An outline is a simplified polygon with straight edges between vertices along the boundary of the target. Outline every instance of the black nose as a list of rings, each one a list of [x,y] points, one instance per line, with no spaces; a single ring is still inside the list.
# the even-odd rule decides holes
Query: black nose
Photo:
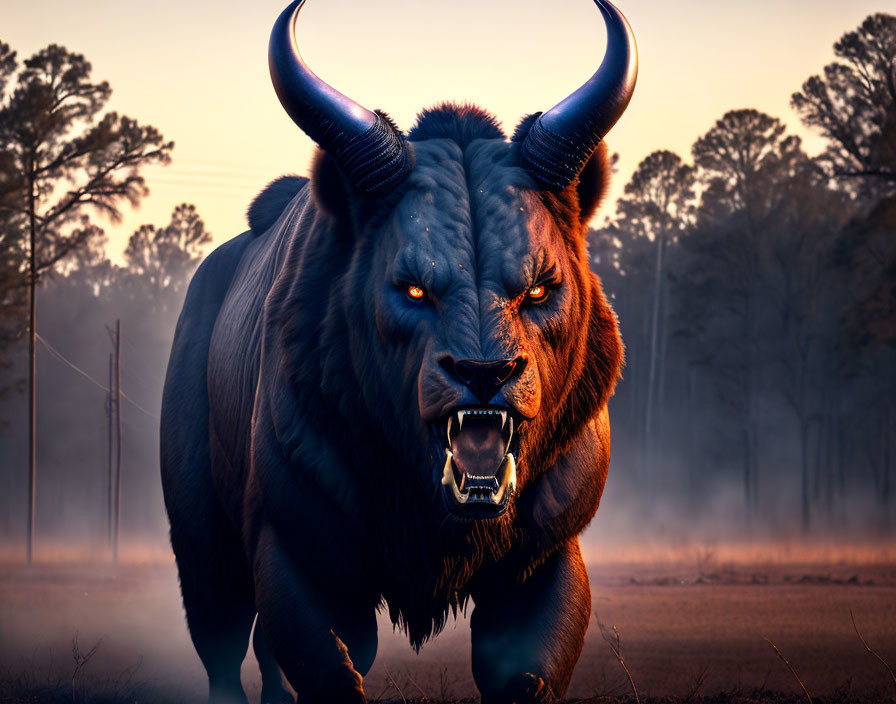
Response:
[[[461,360],[456,361],[452,356],[448,355],[439,360],[444,369],[451,375],[463,383],[483,404],[487,404],[503,385],[521,373],[528,362],[528,358],[524,355],[511,359],[488,361]]]

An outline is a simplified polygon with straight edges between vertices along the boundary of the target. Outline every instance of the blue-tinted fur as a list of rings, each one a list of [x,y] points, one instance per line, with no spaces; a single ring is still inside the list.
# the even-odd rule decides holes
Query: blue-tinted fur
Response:
[[[474,675],[485,702],[540,701],[565,692],[589,622],[590,596],[577,538],[597,509],[609,462],[610,440],[606,405],[622,365],[622,347],[613,315],[588,264],[584,218],[604,190],[608,173],[602,151],[585,192],[576,183],[559,195],[541,194],[517,161],[518,144],[506,141],[491,117],[466,106],[453,111],[444,107],[422,117],[410,135],[418,165],[398,190],[381,201],[348,192],[327,201],[346,204],[345,213],[325,211],[299,179],[275,181],[251,206],[252,231],[213,251],[195,276],[179,323],[166,382],[162,427],[162,477],[191,633],[221,698],[241,701],[237,669],[256,608],[265,643],[304,701],[364,701],[361,681],[377,649],[374,610],[381,601],[417,647],[441,628],[449,612],[473,598]],[[429,428],[454,406],[476,401],[437,361],[448,353],[456,359],[491,360],[528,355],[529,364],[494,400],[529,420],[520,430],[517,492],[502,518],[462,520],[444,508],[439,481],[445,454]],[[552,292],[544,304],[528,304],[525,291],[550,273]],[[423,302],[407,299],[410,283],[428,291]],[[229,660],[215,640],[215,634],[227,634]]]

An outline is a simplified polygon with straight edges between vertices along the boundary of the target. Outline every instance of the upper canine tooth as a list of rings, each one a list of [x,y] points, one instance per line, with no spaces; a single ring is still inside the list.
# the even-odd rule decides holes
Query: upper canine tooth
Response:
[[[451,439],[451,431],[454,418],[453,416],[449,416],[449,419],[447,425],[447,441],[450,447]]]
[[[514,430],[514,425],[513,418],[512,415],[509,419],[509,429],[507,443],[505,450],[505,452],[508,452],[512,441]]]
[[[507,412],[503,411],[502,411],[500,413],[502,421],[501,428],[503,430],[507,420]]]
[[[457,412],[457,416],[459,425],[458,430],[461,431],[462,429],[463,421],[464,419],[465,411],[461,410]]]

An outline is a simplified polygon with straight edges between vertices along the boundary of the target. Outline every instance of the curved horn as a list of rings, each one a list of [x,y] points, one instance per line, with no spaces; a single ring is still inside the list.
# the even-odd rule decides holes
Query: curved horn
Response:
[[[576,179],[600,142],[625,111],[633,94],[638,72],[637,46],[631,28],[622,14],[608,0],[593,0],[603,15],[607,30],[607,49],[602,62],[596,73],[576,91],[547,112],[540,115],[532,125],[521,147],[522,164],[541,187],[556,191],[562,190]]]
[[[300,55],[295,34],[296,21],[305,0],[295,0],[279,16],[272,31],[269,47],[269,65],[272,81],[279,100],[288,114],[303,131],[332,156],[351,182],[361,191],[373,195],[383,195],[401,183],[413,167],[413,152],[403,136],[382,116],[359,105],[323,81],[310,70]]]

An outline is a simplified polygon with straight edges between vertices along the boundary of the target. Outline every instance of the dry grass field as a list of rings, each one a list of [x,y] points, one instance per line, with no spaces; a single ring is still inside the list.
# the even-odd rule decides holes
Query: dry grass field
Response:
[[[801,686],[766,638],[785,656],[815,702],[896,702],[896,681],[859,640],[850,613],[864,639],[885,662],[896,666],[896,563],[851,550],[834,553],[755,552],[700,549],[659,554],[633,552],[590,566],[595,617],[569,693],[570,701],[635,702],[632,685],[613,651],[615,626],[621,654],[642,702],[807,702]],[[119,566],[67,556],[28,567],[11,559],[0,566],[0,702],[202,702],[205,692],[204,676],[185,629],[173,563],[166,554],[131,551]],[[370,699],[395,702],[477,701],[469,663],[468,621],[450,622],[443,633],[416,655],[381,615],[379,655],[365,685]],[[251,653],[244,664],[243,679],[251,701],[258,701],[260,679]]]

